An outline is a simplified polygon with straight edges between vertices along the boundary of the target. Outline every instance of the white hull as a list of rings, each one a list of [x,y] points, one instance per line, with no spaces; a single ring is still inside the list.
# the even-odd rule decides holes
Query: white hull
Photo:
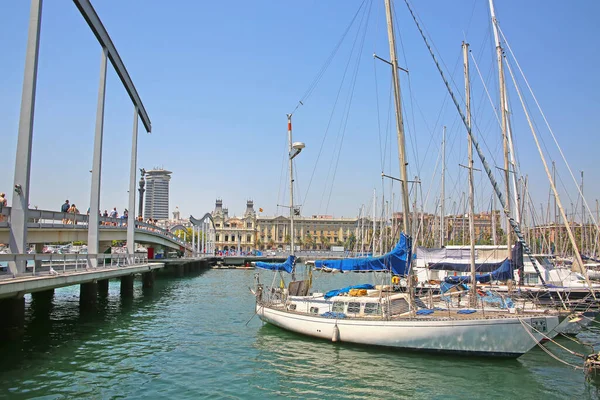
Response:
[[[559,324],[558,316],[478,318],[403,318],[388,320],[361,318],[332,319],[319,316],[286,311],[276,306],[267,306],[257,305],[257,313],[262,320],[287,330],[305,335],[323,339],[369,345],[390,347],[421,351],[507,357],[518,357],[533,348],[544,337],[529,328],[525,328],[527,324],[535,326],[545,334],[552,332]]]

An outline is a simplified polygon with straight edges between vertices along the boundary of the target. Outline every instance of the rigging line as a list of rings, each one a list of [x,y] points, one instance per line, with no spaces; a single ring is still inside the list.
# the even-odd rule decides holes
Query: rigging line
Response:
[[[465,33],[464,32],[465,39],[468,35],[469,29],[470,29],[472,20],[474,15],[475,9],[478,2],[478,0],[474,0],[472,9],[470,17],[467,25],[467,29]]]
[[[437,48],[437,47],[433,41],[432,37],[427,30],[427,29],[423,23],[419,23],[418,20],[423,21],[418,15],[416,11],[413,11],[412,7],[408,4],[407,0],[404,1],[408,5],[414,20],[420,26],[418,27],[424,26],[420,30],[422,35],[428,37],[428,41],[438,54],[442,54]],[[454,73],[456,69],[456,64],[454,70],[453,68],[453,73],[450,77],[450,81],[454,86],[454,87],[458,92],[459,99],[464,103],[464,99],[461,94],[460,89],[456,83],[453,78]],[[440,56],[441,63],[447,71],[451,71],[450,70],[445,63],[443,58]]]
[[[525,112],[527,120],[530,126],[532,135],[533,135],[538,150],[544,166],[545,171],[549,180],[552,181],[551,175],[549,170],[541,148],[539,144],[538,137],[531,123],[530,116],[526,108],[526,104],[524,103],[522,95],[517,84],[516,79],[510,66],[510,63],[506,63],[507,67],[516,89],[517,93]],[[583,269],[583,262],[579,253],[575,244],[575,238],[571,231],[568,223],[566,223],[567,232],[573,244],[573,250],[575,253],[575,259]],[[559,208],[563,217],[565,217],[560,200],[555,186],[552,187],[556,195]],[[592,285],[586,273],[584,275],[586,282],[592,291]],[[592,294],[596,300],[593,290]]]
[[[464,124],[480,159],[484,169],[486,172],[493,188],[507,217],[509,223],[512,227],[518,239],[522,244],[524,252],[530,259],[544,287],[547,287],[545,280],[541,274],[537,265],[534,260],[529,247],[524,238],[519,225],[515,220],[508,212],[504,197],[484,155],[477,139],[473,134],[464,114],[450,86],[436,57],[411,8],[408,0],[404,0],[426,45],[443,80],[446,87],[449,92],[455,106]]]
[[[360,54],[362,53],[366,37],[366,33],[369,22],[372,3],[368,9],[367,16],[359,50],[358,50],[356,63],[353,76],[351,80],[350,95],[345,108],[345,117],[342,114],[342,118],[346,118],[343,122],[343,128],[341,125],[341,139],[338,148],[338,152],[332,177],[328,200],[325,209],[325,213],[326,215],[329,206],[333,189],[338,166],[347,125],[349,119],[349,115],[352,102],[360,64],[361,60]]]
[[[556,345],[570,354],[582,358],[586,358],[583,354],[573,351],[564,346],[563,346],[534,327],[525,321],[521,318],[518,318],[524,327],[527,332],[531,335],[533,334],[526,328],[529,327],[534,331],[542,336],[549,341]],[[583,367],[572,365],[567,362],[560,360],[566,364],[571,366],[577,369],[583,369]],[[543,346],[538,340],[538,343],[542,348]]]
[[[358,29],[351,48],[350,54],[348,58],[336,96],[328,121],[319,150],[307,188],[306,193],[304,197],[305,201],[308,197],[309,191],[323,150],[325,141],[329,132],[337,106],[344,84],[346,77],[354,51],[364,16],[364,13],[360,21]]]
[[[532,96],[545,123],[551,135],[568,170],[579,193],[583,196],[579,185],[565,156],[547,119],[529,83],[517,59],[499,24],[497,24],[502,37],[507,46],[507,47],[515,62],[518,69],[526,84],[529,91]],[[584,197],[584,202],[587,210],[598,232],[600,233],[600,227],[589,207],[588,204]]]
[[[477,62],[471,51],[469,51],[470,55],[479,77],[482,83],[483,87],[491,106],[499,126],[501,126],[501,122],[499,118],[497,110],[489,92],[480,70]]]
[[[328,68],[331,62],[335,57],[341,46],[345,38],[357,17],[359,13],[366,1],[367,0],[363,0],[350,22],[343,33],[341,37],[321,68],[306,91],[302,96],[298,103],[294,109],[291,114],[293,114],[310,96],[320,81],[322,77]]]
[[[419,156],[416,150],[416,134],[417,130],[415,124],[414,110],[412,89],[410,73],[407,73],[408,77],[408,81],[410,105],[412,129],[409,123],[405,125],[408,132],[408,137],[415,162],[417,175],[421,174],[419,166],[420,164]],[[404,60],[405,68],[410,71],[402,38],[401,31],[396,13],[395,4],[391,3],[394,16],[395,31],[400,42],[400,46]],[[408,115],[405,103],[402,103],[403,115]]]

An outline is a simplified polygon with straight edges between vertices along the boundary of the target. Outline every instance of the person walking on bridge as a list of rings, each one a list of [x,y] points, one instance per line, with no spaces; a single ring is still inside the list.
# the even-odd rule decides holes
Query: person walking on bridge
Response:
[[[5,193],[0,193],[0,222],[2,222],[4,221],[4,217],[2,213],[3,208],[6,207],[7,207],[7,200],[5,197]]]
[[[63,205],[61,207],[61,212],[63,213],[67,213],[69,210],[71,206],[69,203],[69,202],[68,198]],[[63,218],[62,222],[63,224],[67,223],[67,219],[65,218]]]

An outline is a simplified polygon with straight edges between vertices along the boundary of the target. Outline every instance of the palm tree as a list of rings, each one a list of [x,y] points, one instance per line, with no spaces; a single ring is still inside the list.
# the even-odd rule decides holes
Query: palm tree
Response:
[[[309,249],[312,249],[314,244],[314,240],[311,234],[309,233],[307,233],[304,239],[305,244],[307,245]]]
[[[320,241],[322,245],[322,249],[329,249],[330,247],[330,239],[326,236],[321,236],[320,239]]]

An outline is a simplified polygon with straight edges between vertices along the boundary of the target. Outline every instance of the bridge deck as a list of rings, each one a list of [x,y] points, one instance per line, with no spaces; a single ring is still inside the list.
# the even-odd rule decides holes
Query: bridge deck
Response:
[[[0,280],[0,299],[21,296],[26,293],[30,293],[100,280],[115,278],[149,271],[164,268],[165,263],[148,263],[132,266],[119,266],[91,269],[68,270],[58,275],[50,275],[20,276],[15,278]]]

